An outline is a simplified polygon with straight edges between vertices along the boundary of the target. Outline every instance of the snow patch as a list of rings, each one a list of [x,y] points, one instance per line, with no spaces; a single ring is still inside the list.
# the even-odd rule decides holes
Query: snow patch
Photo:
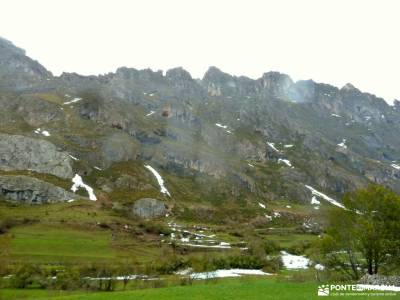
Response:
[[[83,188],[88,192],[90,201],[91,200],[96,201],[97,199],[93,191],[93,188],[92,188],[84,183],[81,176],[77,174],[76,173],[74,177],[72,180],[73,184],[71,188],[71,190],[75,193],[78,189],[82,187]]]
[[[169,192],[164,185],[164,181],[160,174],[153,168],[149,165],[144,165],[144,167],[151,171],[156,178],[160,187],[160,192],[169,196],[171,196]]]
[[[281,214],[278,212],[274,212],[273,215],[275,218],[281,217]]]
[[[78,102],[82,100],[82,98],[79,98],[77,97],[71,100],[72,101],[64,102],[63,105],[67,105],[72,104]]]
[[[34,132],[37,134],[41,134],[48,137],[49,135],[50,137],[50,133],[46,130],[42,130],[39,128],[37,128]]]
[[[332,113],[331,116],[339,118],[341,118],[341,116],[337,114]]]
[[[392,167],[397,170],[400,170],[400,166],[396,164],[392,163],[394,164],[391,164],[391,168]]]
[[[94,169],[101,171],[102,171],[102,169],[96,166],[94,166]]]
[[[76,161],[80,160],[74,156],[73,156],[69,154],[68,155],[69,157]]]
[[[260,203],[258,203],[261,208],[265,209],[267,207],[265,205],[259,202]]]
[[[275,143],[269,142],[267,142],[268,146],[269,146],[275,151],[279,153],[281,152],[275,147]]]
[[[293,255],[285,251],[281,251],[281,256],[284,267],[288,269],[307,269],[309,264],[310,264],[310,260],[307,258],[303,256]]]
[[[345,208],[344,205],[324,194],[318,191],[312,187],[307,185],[304,186],[312,192],[312,195],[317,196],[327,201],[336,206],[343,208]]]
[[[319,206],[320,205],[320,201],[318,200],[317,199],[315,196],[312,196],[311,200],[311,204],[314,205],[318,205]]]
[[[286,159],[280,159],[279,157],[278,162],[279,163],[283,163],[292,168],[293,168],[293,167],[290,161]]]
[[[295,145],[291,144],[286,144],[288,145],[284,145],[284,148],[291,148]]]
[[[216,126],[221,128],[226,129],[228,128],[228,126],[220,124],[221,123],[215,123]]]
[[[149,113],[145,115],[147,117],[152,115],[156,112],[154,111],[150,111]]]
[[[272,275],[271,273],[267,273],[262,271],[263,270],[251,269],[220,269],[222,270],[218,270],[209,272],[194,273],[189,276],[194,279],[204,279],[217,278],[236,277],[240,277],[244,275],[246,276],[249,275],[261,276]]]
[[[337,144],[337,146],[344,148],[342,149],[347,149],[346,140],[347,139],[343,139],[341,143]]]

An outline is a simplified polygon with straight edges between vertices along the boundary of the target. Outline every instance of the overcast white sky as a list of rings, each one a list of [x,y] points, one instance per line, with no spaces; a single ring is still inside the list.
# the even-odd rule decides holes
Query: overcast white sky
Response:
[[[277,0],[273,1],[261,0],[141,0],[0,0],[0,35],[26,50],[28,55],[37,60],[56,75],[64,71],[85,74],[96,74],[114,71],[121,65],[140,69],[149,67],[155,70],[183,66],[195,77],[201,77],[211,64],[229,73],[257,78],[264,72],[273,70],[289,74],[294,80],[307,79],[333,84],[340,87],[349,81],[362,90],[384,97],[389,103],[395,98],[400,98],[400,37],[400,0]]]

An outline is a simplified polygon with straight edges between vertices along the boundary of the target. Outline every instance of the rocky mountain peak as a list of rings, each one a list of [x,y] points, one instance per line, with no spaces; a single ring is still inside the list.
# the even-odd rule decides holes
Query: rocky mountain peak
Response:
[[[178,81],[189,81],[193,80],[191,74],[187,71],[181,67],[176,67],[178,68],[173,68],[168,70],[166,73],[166,77],[171,80]]]
[[[9,41],[3,38],[0,38],[0,87],[5,89],[18,90],[25,90],[30,88],[34,85],[52,78],[52,74],[36,61],[33,60],[25,55],[25,51],[15,46]]]
[[[22,49],[17,47],[10,41],[4,38],[0,37],[0,52],[4,53],[2,52],[6,51],[13,52],[20,55],[25,55],[25,50]]]
[[[275,88],[277,86],[281,86],[287,88],[293,84],[292,80],[288,75],[277,72],[272,71],[270,72],[264,73],[260,80],[264,88],[271,89],[271,88]]]
[[[341,89],[343,91],[356,91],[360,92],[359,91],[354,85],[350,83],[346,83]]]
[[[227,81],[232,80],[232,76],[229,74],[222,71],[218,68],[214,66],[211,66],[206,72],[203,78],[203,81],[207,82],[211,82],[218,83],[216,82],[222,83]]]

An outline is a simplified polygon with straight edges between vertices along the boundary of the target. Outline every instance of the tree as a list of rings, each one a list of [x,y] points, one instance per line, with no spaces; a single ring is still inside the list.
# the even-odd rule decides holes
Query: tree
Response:
[[[332,267],[339,267],[354,279],[358,279],[360,270],[366,269],[369,274],[377,274],[383,263],[393,262],[393,257],[398,257],[399,253],[400,239],[400,196],[384,187],[377,185],[371,185],[366,188],[344,195],[343,202],[347,209],[333,209],[330,213],[327,234],[322,241],[321,245],[325,258],[325,262]]]

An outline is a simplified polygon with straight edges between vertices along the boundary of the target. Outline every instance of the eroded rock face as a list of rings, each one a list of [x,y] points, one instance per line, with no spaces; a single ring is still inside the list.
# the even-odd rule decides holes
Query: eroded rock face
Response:
[[[165,203],[156,199],[150,198],[143,198],[138,200],[134,203],[133,208],[132,210],[135,215],[145,219],[150,219],[160,217],[165,215],[167,211]]]
[[[45,140],[39,139],[35,139],[18,135],[14,135],[0,134],[0,169],[5,171],[16,170],[30,170],[38,172],[51,174],[63,178],[72,178],[73,172],[71,165],[71,159],[66,152],[58,151],[55,145]]]
[[[2,196],[6,199],[13,202],[31,204],[35,204],[52,203],[70,200],[77,196],[61,188],[49,183],[27,176],[12,176],[6,175],[4,176],[0,176],[0,196]]]

